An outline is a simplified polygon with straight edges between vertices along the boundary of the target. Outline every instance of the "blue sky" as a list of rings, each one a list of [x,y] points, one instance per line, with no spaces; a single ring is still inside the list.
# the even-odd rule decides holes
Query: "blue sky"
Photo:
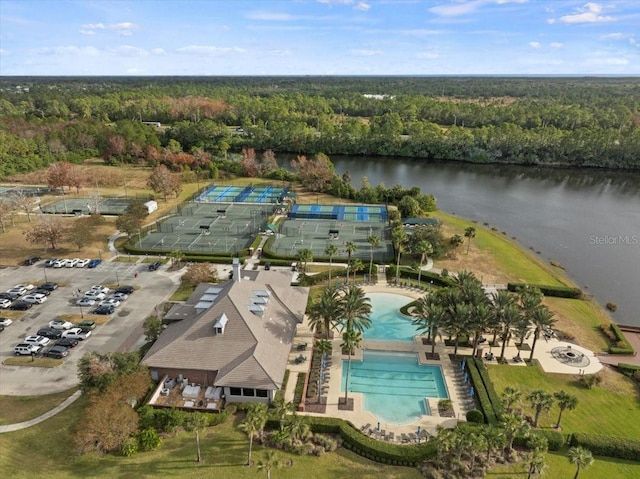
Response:
[[[62,1],[0,0],[0,75],[419,75],[478,74],[595,74],[640,75],[640,0],[583,1],[559,0],[300,0],[125,1]]]

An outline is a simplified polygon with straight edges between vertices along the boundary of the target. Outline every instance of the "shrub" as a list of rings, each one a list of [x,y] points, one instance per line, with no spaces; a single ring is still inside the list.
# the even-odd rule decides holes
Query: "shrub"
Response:
[[[137,439],[141,450],[146,451],[150,451],[158,448],[161,444],[161,439],[154,428],[150,428],[140,431],[137,435]]]
[[[547,429],[538,429],[531,431],[528,437],[519,437],[514,441],[514,445],[521,447],[531,447],[528,445],[532,440],[532,436],[543,436],[547,441],[549,451],[559,451],[566,442],[564,436],[558,431]]]
[[[120,449],[120,454],[126,457],[130,457],[134,455],[138,452],[138,441],[133,437],[129,437],[121,444]]]
[[[477,367],[475,362],[470,358],[467,362],[467,369],[472,384],[474,388],[476,399],[487,423],[492,425],[497,424],[498,420]]]
[[[477,423],[484,423],[485,419],[484,415],[480,410],[476,409],[471,409],[473,410],[468,411],[466,415],[466,418],[468,422]]]
[[[614,312],[617,311],[617,304],[612,302],[607,302],[606,304],[606,308],[610,311]]]
[[[542,285],[538,284],[518,283],[508,283],[507,287],[509,291],[514,292],[526,286],[537,288],[542,292],[544,296],[577,299],[582,298],[583,294],[579,288],[575,288],[563,286]]]
[[[621,330],[617,324],[611,322],[609,328],[613,336],[615,342],[615,346],[611,346],[608,350],[610,354],[618,354],[631,355],[635,353],[635,352],[631,345],[627,342],[626,338]]]
[[[296,408],[299,406],[303,399],[303,393],[304,385],[306,378],[306,373],[298,373],[298,375],[294,394],[294,398],[293,403]]]
[[[591,451],[593,455],[597,455],[637,461],[640,456],[640,439],[592,434],[578,433],[574,433],[571,437],[570,443],[572,447],[581,446]]]

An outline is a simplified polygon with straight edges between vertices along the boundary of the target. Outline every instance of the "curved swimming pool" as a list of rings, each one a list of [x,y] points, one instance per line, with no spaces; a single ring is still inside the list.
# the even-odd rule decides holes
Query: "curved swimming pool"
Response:
[[[372,307],[371,322],[371,327],[364,332],[364,340],[413,341],[413,337],[417,334],[417,329],[412,323],[411,319],[399,313],[399,309],[403,306],[412,301],[412,299],[408,297],[396,294],[384,293],[370,293],[366,295],[370,299]]]

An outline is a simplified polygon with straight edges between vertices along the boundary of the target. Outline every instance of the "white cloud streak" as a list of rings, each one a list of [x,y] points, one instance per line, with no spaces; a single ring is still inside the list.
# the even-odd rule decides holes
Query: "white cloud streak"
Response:
[[[569,24],[594,23],[611,22],[615,20],[613,17],[605,15],[601,15],[603,9],[602,5],[588,1],[583,7],[577,9],[578,13],[563,16],[558,20],[562,23]]]

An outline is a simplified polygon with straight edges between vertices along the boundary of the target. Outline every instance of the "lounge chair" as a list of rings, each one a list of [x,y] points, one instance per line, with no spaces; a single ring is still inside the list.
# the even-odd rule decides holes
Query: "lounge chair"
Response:
[[[406,433],[401,433],[401,442],[403,443],[407,443],[409,442],[409,438]]]
[[[301,355],[295,359],[295,363],[298,364],[300,364],[306,361],[306,357]]]
[[[297,350],[300,351],[305,351],[307,348],[307,343],[297,344]]]
[[[386,438],[386,432],[383,428],[379,433],[380,436],[379,436],[381,440],[385,440]]]
[[[415,433],[411,432],[412,433],[408,433],[408,435],[410,439],[411,442],[417,442],[417,437]]]
[[[361,432],[366,433],[370,430],[372,424],[368,423],[360,428]]]
[[[395,438],[394,432],[390,431],[387,437],[387,440],[391,442],[392,442],[396,439]]]

